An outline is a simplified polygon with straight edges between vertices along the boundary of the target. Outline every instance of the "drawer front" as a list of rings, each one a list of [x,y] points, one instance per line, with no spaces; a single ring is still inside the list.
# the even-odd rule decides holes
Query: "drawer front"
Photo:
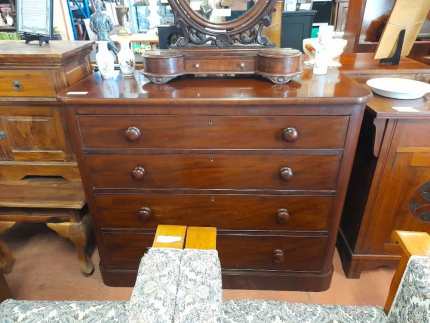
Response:
[[[217,237],[217,248],[223,269],[250,269],[273,270],[314,271],[318,271],[322,269],[327,239],[326,237],[318,237],[263,235],[232,235],[219,233]],[[152,244],[154,234],[150,232],[144,233],[121,231],[119,232],[104,232],[102,236],[103,250],[101,257],[103,268],[137,269],[140,259]]]
[[[240,154],[227,154],[149,155],[125,155],[121,156],[103,155],[92,155],[86,157],[88,170],[92,185],[97,188],[183,188],[206,189],[277,189],[281,190],[298,189],[309,189],[322,190],[335,188],[340,160],[340,156],[269,154],[262,155]]]
[[[333,197],[301,196],[245,195],[198,195],[176,194],[148,194],[115,195],[109,194],[96,196],[95,200],[96,212],[94,216],[99,227],[110,228],[136,228],[155,229],[158,224],[199,226],[212,226],[221,229],[252,230],[327,230],[329,217],[333,201]]]
[[[49,71],[13,70],[0,70],[0,96],[5,97],[55,97],[56,93],[52,75]]]
[[[102,266],[108,268],[137,269],[141,258],[153,244],[154,232],[138,232],[119,231],[115,232],[102,232],[102,244],[99,248]]]
[[[84,148],[140,148],[203,149],[276,149],[299,148],[340,148],[344,146],[345,139],[348,123],[348,116],[245,116],[183,116],[174,115],[170,116],[79,116],[79,125]]]
[[[327,241],[326,237],[283,236],[273,235],[245,235],[239,234],[235,235],[231,235],[220,233],[217,238],[217,248],[223,269],[251,269],[282,270],[305,271],[318,271],[322,269]]]
[[[251,59],[231,57],[224,57],[226,58],[222,61],[216,58],[214,59],[187,59],[185,63],[186,69],[188,71],[191,73],[197,73],[195,74],[212,72],[218,73],[222,73],[222,72],[231,74],[237,72],[237,73],[244,72],[255,71],[255,59],[251,58]]]

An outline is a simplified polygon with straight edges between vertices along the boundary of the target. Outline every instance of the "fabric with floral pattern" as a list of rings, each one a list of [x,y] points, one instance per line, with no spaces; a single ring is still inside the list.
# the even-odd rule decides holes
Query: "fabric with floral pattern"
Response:
[[[412,256],[409,260],[407,267],[404,274],[399,288],[388,316],[388,322],[393,323],[430,323],[430,257]]]
[[[241,300],[224,301],[221,323],[264,323],[268,322],[273,323],[383,323],[388,322],[385,314],[381,308],[368,306],[354,306],[324,305],[292,303],[277,301]]]
[[[183,249],[151,248],[142,259],[140,264],[136,283],[131,296],[128,307],[130,323],[168,323],[173,322],[177,293],[177,289],[179,278],[180,263]]]
[[[214,323],[218,322],[222,305],[222,289],[221,268],[217,250],[206,250],[184,249],[182,255],[180,269],[178,288],[178,293],[176,299],[176,304],[174,320],[175,323]]]
[[[127,308],[127,302],[101,301],[28,301],[6,300],[0,304],[0,322],[3,323],[86,323],[126,323],[128,319]]]

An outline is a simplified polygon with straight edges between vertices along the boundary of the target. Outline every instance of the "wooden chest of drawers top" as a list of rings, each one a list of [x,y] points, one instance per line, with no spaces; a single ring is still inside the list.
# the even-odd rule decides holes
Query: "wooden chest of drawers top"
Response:
[[[176,114],[178,106],[185,106],[188,114],[193,114],[193,108],[198,108],[199,114],[209,114],[216,111],[209,109],[215,105],[219,106],[228,105],[230,114],[241,114],[231,107],[254,106],[258,105],[260,108],[290,105],[313,105],[319,108],[323,105],[364,104],[370,96],[370,91],[362,86],[358,86],[354,81],[334,71],[324,76],[314,76],[310,70],[305,70],[299,83],[294,81],[284,85],[276,85],[258,78],[233,78],[229,79],[205,78],[185,78],[176,80],[162,86],[148,82],[143,76],[137,74],[135,79],[122,79],[120,75],[115,80],[103,81],[97,73],[70,87],[59,95],[59,99],[70,105],[100,105],[104,106],[135,105],[142,107],[157,106],[162,106],[164,114]],[[117,110],[111,109],[112,113],[117,114],[127,113],[136,114],[135,110]],[[67,94],[71,92],[86,92],[86,95],[79,95]],[[333,114],[329,109],[325,114]],[[87,107],[85,113],[91,113]],[[201,108],[206,106],[208,110]]]
[[[90,73],[91,70],[88,55],[92,49],[92,42],[79,41],[81,42],[51,41],[49,45],[42,46],[31,44],[26,45],[23,41],[2,41],[0,44],[0,97],[2,101],[13,99],[18,100],[31,100],[31,99],[51,101],[56,100],[57,93],[66,87],[75,83]]]

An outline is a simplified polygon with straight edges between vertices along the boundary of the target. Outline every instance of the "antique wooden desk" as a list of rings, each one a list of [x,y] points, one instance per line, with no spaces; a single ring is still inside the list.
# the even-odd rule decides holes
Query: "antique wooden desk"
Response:
[[[76,246],[83,274],[91,274],[94,268],[85,251],[89,227],[89,217],[83,219],[85,202],[79,171],[65,131],[66,127],[64,123],[62,110],[56,98],[58,92],[90,74],[91,68],[88,56],[92,48],[92,42],[74,42],[52,41],[48,47],[35,44],[26,45],[23,41],[0,41],[0,234],[18,222],[37,222],[48,223],[49,227],[61,235],[71,240]]]
[[[226,288],[313,290],[327,290],[332,274],[332,260],[340,218],[365,104],[370,94],[368,90],[338,73],[317,77],[306,71],[301,81],[278,86],[261,79],[248,78],[228,79],[179,79],[164,85],[148,84],[142,79],[103,81],[95,74],[67,89],[60,97],[66,106],[71,134],[91,212],[94,218],[101,261],[100,266],[105,284],[115,286],[133,286],[140,257],[153,239],[154,231],[158,224],[180,224],[194,226],[213,226],[218,228],[218,248],[223,269],[224,284]],[[85,95],[74,95],[69,92],[86,91]]]

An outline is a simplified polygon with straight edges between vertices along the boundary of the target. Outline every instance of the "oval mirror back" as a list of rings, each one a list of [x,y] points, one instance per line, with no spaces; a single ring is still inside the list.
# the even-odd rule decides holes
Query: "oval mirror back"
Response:
[[[239,18],[245,14],[253,8],[256,2],[260,0],[188,0],[189,5],[192,10],[198,14],[204,19],[212,23],[227,23]]]
[[[275,2],[277,0],[206,0],[202,1],[182,0],[168,0],[171,6],[175,16],[175,24],[182,31],[182,35],[173,47],[218,47],[222,48],[242,46],[251,47],[271,47],[272,45],[267,38],[262,35],[263,27],[270,25]],[[241,6],[247,10],[239,10],[232,16],[233,8],[237,5]],[[229,6],[229,8],[222,8]]]

